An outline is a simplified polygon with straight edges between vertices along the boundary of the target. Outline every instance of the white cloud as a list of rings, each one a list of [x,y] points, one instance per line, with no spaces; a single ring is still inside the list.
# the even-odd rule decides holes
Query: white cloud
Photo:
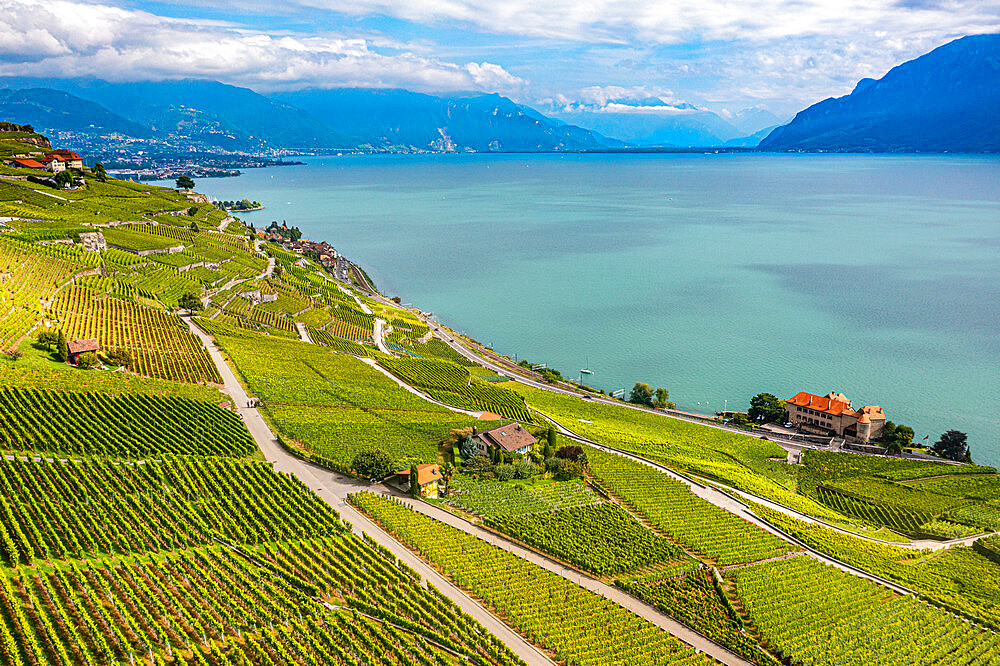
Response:
[[[63,0],[0,0],[0,75],[37,76],[94,76],[116,81],[189,77],[211,78],[264,90],[306,87],[404,87],[416,90],[475,90],[504,92],[522,85],[523,80],[491,62],[452,63],[421,54],[390,48],[372,39],[290,34],[267,34],[210,21],[196,21],[163,17],[146,12]]]
[[[719,40],[762,41],[810,35],[842,35],[864,30],[876,30],[906,39],[916,31],[957,34],[997,29],[1000,10],[995,3],[952,0],[931,3],[905,2],[898,0],[756,0],[752,2],[733,2],[729,0],[700,0],[696,2],[677,0],[545,0],[386,0],[293,0],[296,4],[360,16],[386,15],[430,26],[446,21],[470,25],[483,32],[598,42],[624,43],[645,42],[674,44],[696,39],[703,41]]]

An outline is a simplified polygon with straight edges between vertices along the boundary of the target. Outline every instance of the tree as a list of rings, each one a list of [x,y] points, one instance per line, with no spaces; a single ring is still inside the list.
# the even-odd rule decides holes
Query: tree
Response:
[[[195,182],[190,176],[186,175],[182,175],[176,179],[176,185],[177,189],[193,189],[195,186]]]
[[[475,439],[467,435],[459,439],[458,443],[460,456],[463,461],[467,462],[479,454],[478,444]]]
[[[104,182],[106,181],[108,176],[104,166],[102,163],[99,162],[94,164],[93,172],[95,176],[99,181]]]
[[[418,469],[416,464],[411,464],[409,476],[410,488],[410,493],[412,497],[419,498],[420,492]]]
[[[24,352],[19,349],[14,348],[14,349],[5,350],[4,354],[13,362],[17,362],[24,356]]]
[[[654,408],[661,409],[675,409],[675,404],[669,400],[669,391],[664,388],[658,388],[654,391],[655,395],[652,400],[651,403]]]
[[[515,473],[515,469],[514,465],[507,463],[501,463],[494,466],[494,472],[498,480],[503,481],[508,481],[514,478]]]
[[[956,430],[949,430],[941,435],[939,439],[933,446],[933,450],[940,456],[947,459],[960,462],[971,462],[971,455],[967,443],[967,434]]]
[[[741,412],[735,412],[730,422],[733,425],[743,427],[747,426],[749,423],[749,419],[747,415]]]
[[[543,451],[543,458],[547,459],[553,456],[558,444],[556,431],[554,427],[550,427],[547,432],[546,436],[546,440]]]
[[[130,368],[132,363],[132,358],[130,353],[128,350],[121,348],[116,348],[105,353],[105,357],[108,363],[122,367]]]
[[[384,478],[393,472],[394,466],[394,461],[391,455],[383,450],[377,449],[370,449],[358,453],[354,458],[351,465],[351,469],[357,473],[360,478],[366,478],[374,481]]]
[[[902,448],[911,445],[915,433],[911,427],[904,425],[898,425],[896,431],[896,440]]]
[[[632,389],[628,400],[630,403],[647,406],[652,406],[653,388],[647,383],[641,382],[637,382]]]
[[[96,353],[92,352],[87,352],[79,355],[77,361],[77,366],[84,369],[96,367],[98,364],[98,359]]]
[[[52,345],[58,343],[58,334],[48,330],[43,330],[36,336],[37,344],[44,345],[47,351],[51,351]]]
[[[579,460],[583,453],[582,447],[573,445],[574,446],[563,446],[555,454],[557,458],[565,459],[574,461]]]
[[[580,460],[562,460],[559,471],[555,474],[555,478],[559,480],[568,480],[582,477],[584,473],[584,463]]]
[[[519,479],[526,479],[534,475],[537,470],[536,466],[528,460],[522,460],[514,463],[515,477]]]
[[[899,455],[903,453],[903,448],[899,440],[894,438],[890,441],[886,443],[886,454],[891,455]]]
[[[69,352],[68,343],[64,333],[60,328],[56,342],[56,360],[63,362],[67,362],[69,359]]]
[[[887,420],[884,425],[880,435],[880,439],[885,445],[895,441],[896,437],[896,424],[890,420]]]
[[[440,466],[441,477],[444,482],[444,486],[443,490],[447,492],[451,479],[455,472],[455,468],[453,464],[449,462],[446,462]]]
[[[492,462],[484,455],[477,455],[466,460],[465,465],[466,470],[474,472],[485,471],[492,469]]]
[[[74,179],[72,173],[67,170],[62,170],[53,177],[54,182],[61,188],[64,188],[72,186]]]
[[[197,295],[191,292],[187,292],[179,299],[178,303],[179,307],[193,313],[201,310],[203,307],[201,300]]]
[[[769,393],[759,393],[750,400],[750,407],[747,414],[751,421],[766,423],[776,423],[784,421],[786,414],[784,401]]]

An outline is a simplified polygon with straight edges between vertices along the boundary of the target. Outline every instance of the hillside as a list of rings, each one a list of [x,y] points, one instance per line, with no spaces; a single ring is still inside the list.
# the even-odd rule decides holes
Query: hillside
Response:
[[[755,431],[687,421],[569,385],[526,369],[378,293],[363,271],[326,242],[290,239],[285,226],[257,232],[192,192],[117,180],[84,167],[67,184],[6,158],[0,166],[0,567],[0,661],[4,666],[90,664],[160,666],[274,664],[477,666],[648,664],[989,664],[1000,660],[1000,575],[995,534],[1000,528],[1000,476],[990,467],[806,449],[799,464],[788,464],[788,449]],[[30,126],[0,123],[0,151],[40,155],[51,147]]]
[[[802,111],[788,124],[774,130],[759,143],[758,149],[781,151],[791,150],[853,152],[1000,152],[1000,125],[997,121],[997,111],[1000,107],[1000,34],[963,37],[892,69],[879,80],[861,80],[850,95],[824,100]]]
[[[0,89],[0,117],[10,118],[15,122],[32,122],[41,126],[69,132],[100,133],[104,134],[117,133],[138,138],[151,138],[155,132],[140,124],[113,113],[101,105],[61,91],[43,88],[25,89]]]
[[[248,89],[212,81],[192,80],[113,83],[96,79],[78,79],[6,77],[0,79],[0,116],[31,120],[50,130],[96,134],[119,133],[139,138],[169,139],[178,144],[230,150],[255,151],[269,148],[293,150],[332,150],[365,146],[376,148],[396,147],[436,151],[549,151],[598,149],[623,145],[584,129],[553,120],[498,95],[435,96],[400,90],[311,90],[265,96]]]

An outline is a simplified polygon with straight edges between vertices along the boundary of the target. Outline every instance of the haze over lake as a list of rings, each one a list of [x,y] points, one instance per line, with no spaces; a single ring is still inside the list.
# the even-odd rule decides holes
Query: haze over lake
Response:
[[[385,295],[398,296],[503,353],[549,364],[573,379],[587,363],[595,372],[589,383],[608,390],[631,387],[637,379],[668,388],[679,408],[703,411],[745,409],[752,394],[844,391],[856,405],[882,404],[890,420],[908,424],[932,442],[947,428],[966,430],[976,462],[1000,465],[1000,440],[995,427],[1000,388],[1000,159],[970,157],[817,155],[476,155],[354,156],[309,159],[306,166],[251,170],[239,178],[198,181],[197,188],[215,199],[257,199],[268,208],[240,216],[262,227],[274,219],[299,226],[308,238],[325,239],[367,270]]]

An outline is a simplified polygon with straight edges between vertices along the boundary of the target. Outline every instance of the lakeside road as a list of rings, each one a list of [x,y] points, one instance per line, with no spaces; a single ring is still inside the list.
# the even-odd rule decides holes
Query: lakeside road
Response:
[[[422,581],[431,583],[457,605],[502,641],[519,657],[532,666],[553,666],[553,661],[487,610],[362,514],[346,503],[346,495],[367,489],[368,485],[301,460],[284,450],[257,409],[247,407],[250,398],[211,337],[201,329],[188,317],[183,317],[190,329],[204,344],[224,381],[224,392],[232,398],[239,414],[265,457],[277,471],[295,476],[338,512],[342,518],[350,523],[355,534],[366,533],[421,575]]]

